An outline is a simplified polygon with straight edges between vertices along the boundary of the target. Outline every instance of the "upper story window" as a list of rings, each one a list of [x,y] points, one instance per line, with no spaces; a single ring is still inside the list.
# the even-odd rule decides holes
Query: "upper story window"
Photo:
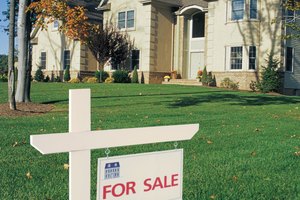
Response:
[[[258,7],[257,0],[231,0],[231,16],[230,20],[234,21],[238,20],[242,20],[246,18],[249,19],[258,19]]]
[[[131,11],[127,11],[119,12],[118,15],[118,28],[121,29],[127,29],[134,28],[135,24],[135,15],[134,10],[129,10]]]
[[[59,21],[58,20],[54,20],[53,25],[53,30],[58,30],[59,26]]]
[[[257,0],[250,0],[250,19],[257,19],[258,18],[257,15]]]
[[[41,69],[46,69],[46,58],[47,60],[46,52],[41,52],[40,59],[40,65]]]
[[[244,15],[245,5],[245,0],[232,0],[232,8],[231,6],[232,12],[231,19],[234,20],[238,20],[243,19]]]
[[[198,38],[205,37],[205,14],[202,12],[195,14],[192,18],[192,38]]]
[[[293,66],[294,52],[294,48],[290,47],[288,47],[286,48],[285,63],[285,71],[292,72],[293,70]]]

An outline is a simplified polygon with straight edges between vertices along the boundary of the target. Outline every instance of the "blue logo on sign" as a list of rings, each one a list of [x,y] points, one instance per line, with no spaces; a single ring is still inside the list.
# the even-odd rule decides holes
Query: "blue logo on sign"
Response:
[[[115,162],[113,163],[107,163],[105,166],[105,174],[104,178],[106,179],[110,179],[119,178],[120,176],[120,166],[119,162]]]

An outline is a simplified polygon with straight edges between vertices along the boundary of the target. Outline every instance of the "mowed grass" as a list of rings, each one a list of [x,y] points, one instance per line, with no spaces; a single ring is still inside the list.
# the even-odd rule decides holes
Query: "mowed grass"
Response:
[[[68,199],[68,170],[64,170],[64,164],[68,162],[68,154],[42,155],[29,144],[29,136],[33,134],[68,132],[68,90],[76,88],[91,88],[92,94],[92,130],[198,123],[201,129],[191,141],[179,142],[179,148],[184,148],[184,200],[211,199],[300,199],[300,157],[294,154],[300,150],[300,97],[273,96],[248,92],[240,92],[198,87],[163,85],[95,84],[34,83],[32,87],[32,100],[39,103],[54,104],[56,108],[51,112],[42,116],[10,118],[0,116],[0,199],[29,200],[64,200]],[[120,148],[112,148],[109,156],[173,149],[173,143],[143,145]],[[105,156],[104,149],[92,151],[92,199],[96,199],[97,158]],[[6,83],[0,83],[0,103],[6,102],[7,96],[7,87]],[[25,176],[29,171],[31,178]]]

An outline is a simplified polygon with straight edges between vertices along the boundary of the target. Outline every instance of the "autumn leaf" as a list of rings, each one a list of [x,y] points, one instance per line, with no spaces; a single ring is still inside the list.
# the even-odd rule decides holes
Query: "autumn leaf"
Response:
[[[213,144],[213,142],[209,140],[208,139],[207,144]]]
[[[68,170],[69,168],[69,164],[65,164],[63,165],[64,169],[64,170]]]
[[[209,197],[211,199],[216,199],[216,194],[215,196],[214,194]]]
[[[18,142],[16,140],[15,143],[11,146],[14,147],[18,146]]]
[[[30,172],[29,171],[26,173],[26,177],[29,179],[32,179],[32,176]]]
[[[300,156],[300,151],[296,152],[293,154],[296,156]]]
[[[256,152],[254,150],[252,153],[251,151],[251,156],[256,156]]]
[[[238,178],[237,176],[233,176],[232,179],[234,182],[237,182]]]

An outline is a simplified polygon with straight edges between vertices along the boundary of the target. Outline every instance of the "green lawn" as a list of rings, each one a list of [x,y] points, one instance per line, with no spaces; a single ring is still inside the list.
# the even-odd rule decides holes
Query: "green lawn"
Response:
[[[64,169],[63,165],[68,162],[68,154],[48,155],[43,156],[29,144],[29,136],[33,134],[64,132],[68,131],[68,90],[74,88],[92,88],[92,130],[196,123],[200,123],[200,130],[191,141],[179,142],[179,148],[184,148],[185,152],[184,166],[184,200],[209,199],[255,199],[300,199],[300,156],[295,156],[295,152],[300,150],[300,97],[272,96],[247,92],[239,92],[197,87],[164,85],[102,84],[76,84],[48,83],[40,84],[34,83],[32,89],[32,100],[39,103],[54,104],[56,108],[51,112],[42,116],[11,118],[0,117],[0,199],[25,200],[29,199],[44,200],[49,199],[53,200],[68,199],[68,171]],[[164,143],[111,149],[111,156],[117,155],[173,149],[173,143]],[[97,158],[105,156],[104,149],[92,151],[92,198],[96,199],[96,166]],[[7,96],[6,84],[0,82],[0,103],[6,102]],[[30,172],[32,179],[26,177],[26,172]],[[18,146],[12,145],[18,141]]]

